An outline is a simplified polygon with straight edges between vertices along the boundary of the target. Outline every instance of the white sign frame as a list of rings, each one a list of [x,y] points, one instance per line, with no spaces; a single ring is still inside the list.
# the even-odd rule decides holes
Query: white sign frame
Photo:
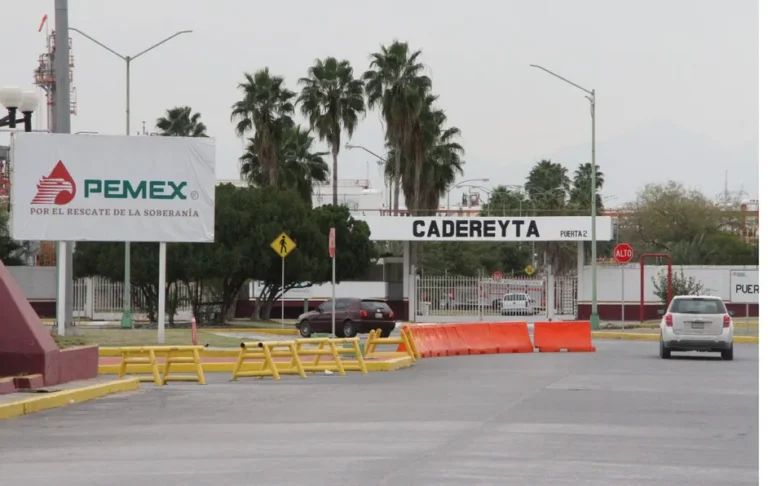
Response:
[[[12,133],[10,154],[11,170],[11,208],[10,229],[13,239],[28,241],[209,242],[214,241],[215,187],[215,140],[211,138],[52,134],[48,133]]]
[[[410,217],[384,216],[363,216],[359,218],[367,223],[371,232],[370,239],[376,241],[418,241],[422,242],[451,241],[591,241],[591,216],[511,217]],[[609,241],[613,239],[613,231],[612,216],[597,216],[596,221],[597,241]]]
[[[730,271],[730,303],[756,304],[759,303],[759,269],[740,269]],[[756,293],[740,291],[739,290],[744,290],[744,285],[749,286],[755,286]],[[751,287],[745,290],[752,290]]]

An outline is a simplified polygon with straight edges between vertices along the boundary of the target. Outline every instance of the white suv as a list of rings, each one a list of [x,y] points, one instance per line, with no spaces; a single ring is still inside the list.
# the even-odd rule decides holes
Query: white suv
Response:
[[[693,351],[720,352],[723,360],[733,360],[733,338],[734,334],[731,315],[720,297],[702,296],[675,296],[669,306],[660,323],[660,355],[662,359],[669,359],[672,351]]]
[[[501,315],[531,315],[535,314],[535,310],[533,300],[527,294],[521,293],[509,293],[504,296],[501,302]]]

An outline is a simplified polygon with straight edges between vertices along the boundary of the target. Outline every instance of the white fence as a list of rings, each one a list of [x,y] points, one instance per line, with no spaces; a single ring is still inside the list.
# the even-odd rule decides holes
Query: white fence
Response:
[[[75,279],[73,293],[73,314],[75,318],[99,321],[111,321],[120,320],[123,312],[123,291],[124,287],[122,282],[113,282],[101,277]],[[190,320],[192,315],[186,285],[177,285],[176,289],[181,303],[177,308],[176,319],[183,320]],[[133,319],[138,320],[144,320],[148,319],[145,296],[136,288],[132,288],[132,301]]]
[[[416,295],[418,302],[416,317],[417,322],[456,322],[471,319],[491,321],[520,320],[520,316],[502,316],[502,302],[505,294],[516,293],[526,294],[532,301],[533,315],[528,316],[529,320],[550,318],[555,319],[575,319],[577,312],[577,289],[578,281],[576,276],[502,276],[497,279],[487,276],[429,275],[416,277]]]

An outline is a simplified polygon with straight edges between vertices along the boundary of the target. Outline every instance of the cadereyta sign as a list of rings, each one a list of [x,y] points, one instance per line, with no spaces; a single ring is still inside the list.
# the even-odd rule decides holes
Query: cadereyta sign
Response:
[[[591,241],[591,217],[572,217],[429,217],[362,216],[370,228],[372,240],[389,241]],[[597,217],[596,224],[596,239],[600,241],[608,241],[612,239],[612,230],[611,217]]]
[[[11,142],[12,179],[11,184],[11,232],[13,238],[21,240],[86,241],[181,242],[213,242],[214,235],[215,147],[212,138],[106,136],[36,133],[14,133]]]

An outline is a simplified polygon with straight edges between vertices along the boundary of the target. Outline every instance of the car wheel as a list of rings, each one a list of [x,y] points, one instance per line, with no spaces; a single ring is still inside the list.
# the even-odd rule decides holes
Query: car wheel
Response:
[[[391,330],[383,330],[382,328],[381,332],[380,337],[385,338],[386,338],[390,337],[391,333]]]
[[[664,341],[660,339],[660,355],[661,359],[670,359],[671,357],[671,351],[665,346]]]
[[[305,338],[310,338],[311,336],[311,328],[310,323],[306,320],[301,321],[299,328],[300,334],[300,335]]]
[[[731,347],[727,350],[721,352],[721,356],[723,360],[732,361],[734,357],[733,346],[732,344]]]
[[[340,337],[348,338],[352,338],[356,336],[357,335],[357,331],[355,328],[354,324],[350,321],[346,321],[343,323],[342,330],[342,336]]]

